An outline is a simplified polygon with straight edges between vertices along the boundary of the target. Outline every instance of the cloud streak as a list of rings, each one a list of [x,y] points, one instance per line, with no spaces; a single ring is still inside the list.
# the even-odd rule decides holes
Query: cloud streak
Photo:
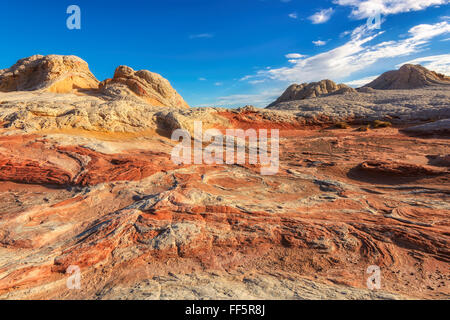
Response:
[[[371,82],[377,78],[378,76],[378,75],[376,76],[372,76],[366,77],[359,79],[351,81],[345,82],[346,85],[356,88],[361,87]]]
[[[193,34],[189,36],[189,39],[202,39],[213,38],[214,36],[213,34],[209,33],[203,33],[201,34]]]
[[[436,6],[450,3],[450,0],[375,0],[335,0],[334,3],[343,6],[348,6],[352,7],[351,17],[358,19],[365,19],[371,17],[375,14],[379,13],[385,15],[391,15],[406,12],[423,10],[431,6]]]
[[[316,41],[312,41],[312,43],[316,46],[322,46],[326,45],[327,41],[318,40]]]

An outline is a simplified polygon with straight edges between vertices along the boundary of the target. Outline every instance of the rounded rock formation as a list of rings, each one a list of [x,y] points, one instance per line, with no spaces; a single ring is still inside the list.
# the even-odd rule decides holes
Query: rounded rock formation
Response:
[[[154,106],[161,106],[177,108],[189,108],[189,106],[171,85],[169,81],[158,74],[145,70],[135,71],[131,68],[127,66],[119,66],[116,70],[113,79],[108,79],[100,83],[100,88],[104,94],[115,96],[125,96],[130,94],[130,91],[150,104]]]
[[[364,86],[374,89],[382,90],[411,89],[421,88],[429,86],[435,86],[450,85],[450,77],[431,71],[420,65],[405,64],[398,70],[389,71],[384,73],[379,77],[370,83]]]
[[[49,55],[47,56],[35,55],[30,57],[19,60],[16,64],[9,68],[0,70],[0,92],[43,90],[58,93],[69,93],[75,90],[86,89],[98,89],[98,81],[90,71],[87,63],[80,58],[75,56]]]
[[[334,93],[335,94],[341,94],[349,92],[357,92],[352,88],[344,84],[337,84],[330,80],[322,80],[317,82],[298,84],[294,84],[288,87],[284,93],[274,102],[267,107],[273,106],[279,103],[298,100],[302,100],[321,96]]]

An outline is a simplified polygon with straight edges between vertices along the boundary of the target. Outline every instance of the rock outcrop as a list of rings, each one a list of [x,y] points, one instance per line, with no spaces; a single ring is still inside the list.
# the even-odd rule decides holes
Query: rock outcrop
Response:
[[[135,71],[131,68],[126,66],[119,66],[116,70],[113,79],[108,79],[100,83],[100,89],[105,94],[116,97],[122,97],[130,95],[130,92],[135,95],[143,99],[152,106],[160,106],[176,108],[189,108],[189,106],[171,85],[169,81],[158,74],[145,70]]]
[[[298,84],[294,84],[288,87],[284,93],[274,102],[267,107],[271,107],[283,102],[293,101],[297,100],[301,100],[323,96],[329,94],[340,94],[350,92],[356,92],[354,89],[344,84],[337,84],[330,80],[322,80],[318,82]]]
[[[49,56],[36,55],[19,60],[16,64],[7,69],[0,70],[0,92],[43,90],[58,93],[67,93],[82,89],[97,89],[99,82],[90,71],[87,63],[78,57],[74,56],[48,55]]]
[[[378,161],[367,161],[359,165],[359,169],[380,176],[386,175],[391,176],[400,176],[405,177],[412,176],[414,177],[438,175],[449,173],[447,171],[439,170],[435,168],[412,164],[405,163],[391,162],[382,161],[376,160]]]
[[[440,120],[420,125],[410,127],[403,129],[403,131],[408,133],[424,135],[443,134],[450,134],[450,119],[442,119],[444,120]]]
[[[400,69],[386,72],[370,83],[364,86],[365,87],[381,90],[406,89],[412,89],[421,88],[429,86],[439,86],[446,85],[450,86],[450,77],[431,71],[420,65],[405,64]]]

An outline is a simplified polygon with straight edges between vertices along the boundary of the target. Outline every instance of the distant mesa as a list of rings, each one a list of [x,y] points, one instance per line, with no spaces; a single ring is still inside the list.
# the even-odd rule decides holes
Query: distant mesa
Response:
[[[165,106],[175,108],[189,108],[189,106],[171,85],[169,81],[158,74],[145,70],[135,71],[131,68],[126,66],[119,66],[116,70],[113,79],[108,79],[100,83],[100,89],[102,93],[115,96],[126,96],[132,93],[143,99],[148,103],[155,106]]]
[[[278,104],[284,102],[314,98],[330,94],[340,94],[352,92],[356,92],[356,90],[344,84],[337,84],[330,80],[322,80],[317,82],[298,84],[294,84],[288,87],[284,93],[274,102],[267,107],[269,108]]]
[[[0,92],[43,90],[58,93],[69,93],[75,90],[86,89],[97,89],[99,81],[95,77],[90,71],[87,63],[80,58],[75,56],[50,55],[46,56],[39,55],[35,55],[30,57],[19,60],[16,64],[7,69],[0,70]]]
[[[386,72],[370,83],[364,86],[374,89],[383,90],[408,89],[414,89],[432,86],[450,85],[450,77],[431,71],[420,65],[405,64],[400,69]]]

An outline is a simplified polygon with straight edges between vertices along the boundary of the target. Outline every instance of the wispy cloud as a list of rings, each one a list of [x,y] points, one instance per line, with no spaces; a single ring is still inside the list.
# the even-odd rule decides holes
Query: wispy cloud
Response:
[[[377,78],[379,76],[377,75],[378,76],[373,76],[365,77],[360,79],[344,82],[349,86],[354,87],[356,88],[361,87],[371,82]]]
[[[450,0],[375,0],[334,0],[334,3],[343,6],[348,6],[352,7],[351,16],[357,19],[365,19],[371,17],[375,14],[379,13],[385,15],[395,14],[412,11],[419,11],[427,8],[431,6],[436,6],[450,3]]]
[[[318,40],[316,41],[312,41],[312,43],[316,46],[322,46],[326,45],[327,41]]]
[[[198,78],[199,81],[207,81],[207,79],[203,77]]]
[[[293,19],[297,19],[298,17],[297,13],[295,12],[288,14],[288,18],[289,17]]]
[[[287,54],[284,56],[288,59],[298,59],[306,57],[307,56],[297,53],[289,53],[291,54]]]
[[[331,17],[334,11],[333,8],[328,8],[330,9],[323,9],[309,17],[309,20],[314,24],[319,24],[327,22]]]
[[[199,39],[203,38],[204,39],[209,38],[213,38],[214,36],[213,34],[209,33],[204,33],[200,34],[191,34],[189,37],[189,39]]]

